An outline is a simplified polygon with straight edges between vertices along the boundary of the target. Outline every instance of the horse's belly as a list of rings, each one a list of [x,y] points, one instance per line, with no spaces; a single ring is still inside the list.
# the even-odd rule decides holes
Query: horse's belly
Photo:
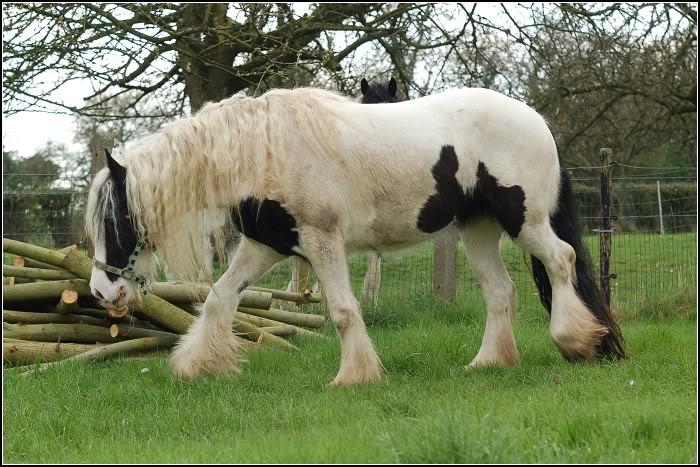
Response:
[[[433,236],[417,229],[417,217],[420,206],[401,205],[386,206],[378,211],[371,221],[365,223],[357,222],[349,230],[346,239],[346,246],[348,250],[353,251],[373,250],[378,251],[394,250],[409,247],[426,240]]]

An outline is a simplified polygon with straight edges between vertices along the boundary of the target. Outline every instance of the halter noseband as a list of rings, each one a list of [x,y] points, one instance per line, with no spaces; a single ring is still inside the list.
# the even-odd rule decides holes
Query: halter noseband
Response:
[[[146,243],[141,239],[139,239],[136,244],[134,251],[130,256],[126,267],[121,269],[106,264],[94,259],[94,265],[100,269],[117,275],[126,279],[132,280],[139,284],[142,292],[145,296],[149,293],[148,288],[150,284],[150,279],[142,274],[136,272],[134,266],[140,252],[146,247]]]

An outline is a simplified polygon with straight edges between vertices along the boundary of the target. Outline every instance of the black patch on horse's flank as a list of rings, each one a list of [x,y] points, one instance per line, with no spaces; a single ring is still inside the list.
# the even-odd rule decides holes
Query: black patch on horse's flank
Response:
[[[458,160],[453,146],[443,146],[438,160],[432,168],[432,173],[436,183],[436,193],[430,196],[419,213],[417,226],[422,232],[431,233],[442,229],[453,222],[458,212],[462,212],[464,207],[457,204],[464,204],[465,198],[464,191],[456,180],[456,173],[458,169]]]
[[[524,204],[525,196],[521,187],[516,185],[509,187],[501,186],[496,178],[489,173],[483,162],[479,162],[477,170],[477,182],[473,191],[466,193],[455,177],[459,167],[458,159],[453,146],[446,145],[441,148],[440,157],[432,169],[436,192],[428,198],[418,216],[417,226],[422,232],[431,233],[443,229],[455,220],[463,224],[477,219],[487,214],[492,214],[509,235],[514,238],[518,235],[524,222],[525,208]]]
[[[396,82],[392,77],[392,81],[385,83],[372,83],[365,86],[364,85],[362,90],[363,96],[360,101],[363,104],[397,103],[398,99],[396,86]]]
[[[247,198],[239,204],[238,209],[232,209],[232,218],[236,229],[249,238],[270,247],[279,253],[288,256],[297,255],[292,248],[298,245],[299,236],[296,230],[296,220],[278,201],[266,199],[261,202],[254,198]]]
[[[114,213],[108,213],[103,222],[105,240],[106,258],[106,264],[118,268],[123,268],[127,266],[129,258],[136,246],[137,240],[137,235],[129,217],[125,180],[119,181],[112,178],[112,190],[116,190],[114,198],[116,204]],[[121,277],[110,272],[105,272],[110,281],[115,282]],[[110,217],[116,213],[116,218]]]
[[[494,216],[511,238],[516,238],[520,232],[525,220],[525,194],[521,187],[517,185],[506,187],[499,185],[498,181],[494,176],[490,175],[486,167],[483,162],[479,162],[477,173],[477,188],[476,192],[481,196],[483,201],[488,205],[490,213]]]

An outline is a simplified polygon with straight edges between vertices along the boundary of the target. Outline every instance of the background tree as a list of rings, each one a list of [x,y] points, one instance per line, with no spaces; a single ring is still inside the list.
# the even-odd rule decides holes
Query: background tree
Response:
[[[5,60],[3,94],[6,114],[26,110],[63,111],[101,122],[131,120],[148,130],[160,122],[196,111],[205,101],[218,100],[238,92],[255,95],[273,87],[320,86],[355,95],[362,76],[397,76],[403,96],[412,98],[459,86],[480,86],[498,90],[532,105],[550,120],[564,160],[571,165],[596,165],[596,148],[610,144],[625,162],[696,164],[697,66],[697,6],[689,4],[469,4],[282,4],[155,4],[3,4]],[[55,98],[55,91],[77,80],[87,80],[92,87],[83,106],[71,106]]]

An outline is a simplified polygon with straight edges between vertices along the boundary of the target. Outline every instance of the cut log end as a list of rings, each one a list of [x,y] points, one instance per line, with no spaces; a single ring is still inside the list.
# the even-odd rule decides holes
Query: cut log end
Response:
[[[128,307],[124,307],[120,309],[112,308],[107,308],[107,313],[110,318],[112,318],[116,319],[125,317],[128,313]]]
[[[61,296],[61,300],[67,305],[71,305],[78,302],[78,292],[74,289],[67,289],[62,292]]]
[[[14,257],[12,261],[12,265],[16,267],[24,267],[25,263],[25,258],[22,256],[18,256],[18,255]],[[10,277],[8,283],[8,285],[14,285],[16,282],[16,278],[14,277]]]

